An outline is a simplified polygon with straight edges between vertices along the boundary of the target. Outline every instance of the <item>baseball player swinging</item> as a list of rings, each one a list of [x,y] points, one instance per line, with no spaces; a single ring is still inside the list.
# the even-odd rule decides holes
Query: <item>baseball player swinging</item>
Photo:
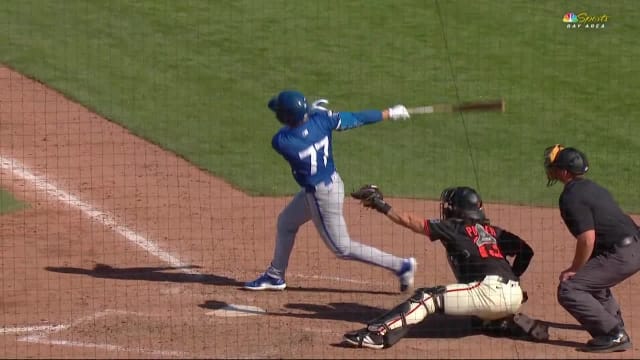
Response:
[[[480,195],[471,187],[454,187],[445,189],[440,196],[441,210],[440,219],[424,219],[413,214],[396,212],[386,201],[376,185],[366,185],[351,194],[355,198],[361,200],[363,206],[372,208],[384,214],[395,223],[427,236],[433,241],[440,240],[446,250],[449,263],[459,283],[417,289],[412,297],[380,317],[368,323],[367,327],[344,334],[343,340],[349,345],[377,349],[391,346],[407,334],[409,327],[422,321],[430,314],[443,313],[448,315],[475,316],[489,324],[497,320],[518,336],[526,335],[533,340],[547,340],[549,331],[545,325],[518,312],[523,302],[524,293],[519,284],[519,278],[527,268],[533,256],[533,251],[527,243],[516,235],[491,224],[485,215]],[[511,265],[505,257],[514,257]]]
[[[295,181],[300,185],[301,189],[278,216],[276,241],[273,259],[267,270],[255,280],[244,284],[244,288],[250,290],[282,290],[286,288],[285,275],[298,229],[311,219],[325,243],[339,258],[356,260],[385,268],[391,271],[399,278],[401,291],[405,291],[413,285],[416,263],[415,258],[402,258],[389,254],[367,245],[351,240],[343,215],[344,185],[334,165],[332,134],[334,130],[342,131],[386,120],[406,120],[410,116],[405,106],[399,105],[383,110],[370,110],[358,112],[335,112],[326,108],[328,101],[323,99],[315,101],[309,109],[305,95],[295,90],[284,90],[270,100],[268,106],[275,114],[277,119],[284,125],[273,137],[272,146],[289,164]]]

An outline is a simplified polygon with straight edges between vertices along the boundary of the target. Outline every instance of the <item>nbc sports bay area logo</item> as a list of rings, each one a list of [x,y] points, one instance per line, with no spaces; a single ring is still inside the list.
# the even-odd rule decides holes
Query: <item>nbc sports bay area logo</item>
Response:
[[[563,22],[567,29],[604,29],[609,19],[608,15],[604,14],[593,15],[586,12],[582,12],[578,13],[568,12],[563,17]]]

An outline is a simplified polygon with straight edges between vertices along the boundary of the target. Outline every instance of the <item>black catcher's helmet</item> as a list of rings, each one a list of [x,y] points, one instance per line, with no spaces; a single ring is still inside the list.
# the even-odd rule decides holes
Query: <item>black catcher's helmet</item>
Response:
[[[584,153],[572,147],[565,147],[560,144],[556,144],[545,149],[545,168],[548,180],[548,186],[553,185],[557,180],[553,174],[553,169],[563,169],[574,175],[583,175],[588,171],[589,167],[588,161]]]
[[[485,222],[487,220],[484,212],[482,200],[480,196],[473,188],[462,186],[458,187],[451,187],[444,190],[441,194],[440,200],[441,212],[441,219],[445,220],[451,218],[455,218],[462,219],[468,222],[475,223]]]

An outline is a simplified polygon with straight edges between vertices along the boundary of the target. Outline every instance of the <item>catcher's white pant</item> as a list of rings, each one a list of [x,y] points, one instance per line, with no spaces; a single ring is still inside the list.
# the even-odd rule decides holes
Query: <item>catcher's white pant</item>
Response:
[[[485,320],[496,320],[517,313],[522,305],[523,293],[518,281],[503,282],[499,276],[491,275],[485,277],[482,281],[465,284],[453,284],[447,285],[443,297],[443,303],[444,313],[448,315],[475,316]],[[436,295],[425,293],[421,301],[417,302],[410,301],[410,307],[405,314],[406,325],[416,324],[424,320],[428,315],[436,312]],[[387,321],[388,330],[392,330],[403,326],[400,316]]]

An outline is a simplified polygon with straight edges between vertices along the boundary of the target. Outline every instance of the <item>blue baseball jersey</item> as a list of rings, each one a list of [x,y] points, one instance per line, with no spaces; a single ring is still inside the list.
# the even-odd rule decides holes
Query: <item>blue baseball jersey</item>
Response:
[[[342,131],[377,122],[382,121],[382,112],[378,110],[369,110],[360,112],[328,112],[322,111],[310,113],[307,120],[296,127],[285,126],[278,131],[272,139],[272,147],[287,160],[290,165],[293,177],[301,187],[312,187],[323,182],[329,183],[333,174],[336,170],[333,158],[332,133],[335,130]]]

